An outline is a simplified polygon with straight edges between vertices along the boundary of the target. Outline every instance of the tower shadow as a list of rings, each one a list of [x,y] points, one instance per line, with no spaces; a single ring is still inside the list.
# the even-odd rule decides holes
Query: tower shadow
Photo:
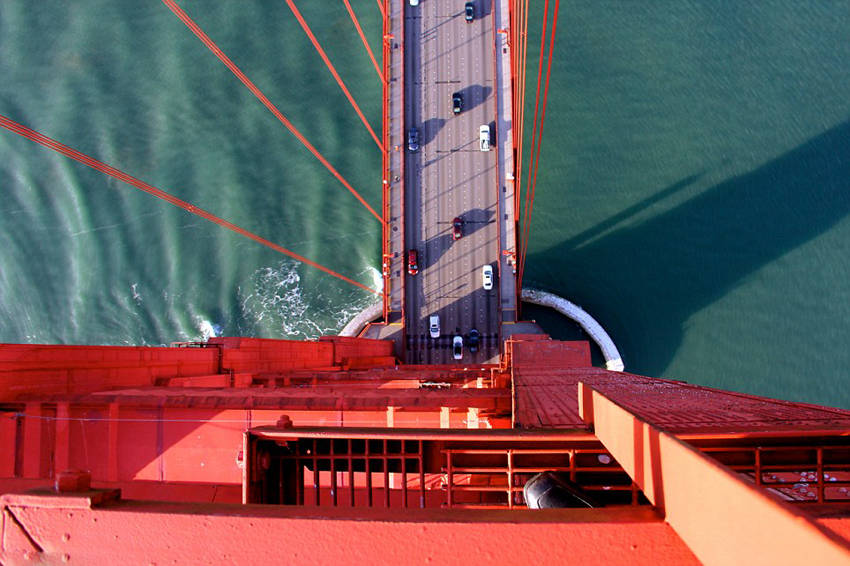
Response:
[[[564,282],[541,279],[550,289],[590,307],[615,340],[633,372],[660,376],[668,367],[682,341],[685,324],[692,315],[725,296],[753,272],[832,228],[850,213],[850,159],[846,156],[850,141],[850,121],[845,121],[752,171],[721,182],[676,207],[644,221],[609,231],[628,217],[640,211],[633,206],[557,246],[530,256],[529,266],[559,265],[559,272],[583,273],[582,279],[593,283],[593,302],[583,301],[581,289],[565,288]],[[699,174],[687,178],[658,193],[666,196],[695,181]],[[659,199],[654,197],[643,202],[644,208]]]

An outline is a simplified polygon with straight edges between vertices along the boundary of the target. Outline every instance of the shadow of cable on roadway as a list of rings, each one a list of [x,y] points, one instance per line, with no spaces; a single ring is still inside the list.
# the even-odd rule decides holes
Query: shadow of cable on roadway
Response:
[[[455,244],[470,236],[487,225],[495,221],[493,210],[479,209],[472,209],[462,213],[458,216],[463,221],[462,236],[461,240],[453,240],[452,233],[452,217],[438,223],[441,227],[440,234],[424,241],[419,251],[419,256],[420,271],[437,264],[446,252]]]
[[[484,103],[491,94],[493,90],[491,86],[471,85],[457,91],[463,95],[464,101],[464,107],[463,112],[465,113],[472,110],[478,106]]]
[[[422,123],[419,128],[420,134],[420,145],[424,146],[433,141],[437,135],[447,123],[447,120],[443,118],[430,118]]]
[[[845,121],[752,171],[721,182],[681,204],[637,224],[616,228],[617,224],[661,198],[671,194],[696,181],[702,173],[692,175],[667,188],[638,206],[629,208],[594,227],[558,245],[529,257],[529,277],[537,279],[552,291],[591,307],[598,319],[603,321],[626,359],[632,361],[631,372],[660,376],[667,368],[681,344],[688,318],[726,295],[751,273],[829,230],[850,213],[850,159],[846,158],[850,141],[850,121]],[[593,290],[584,293],[575,287],[567,288],[560,277],[551,281],[546,275],[549,265],[558,265],[557,273],[582,273],[582,279],[593,284]]]

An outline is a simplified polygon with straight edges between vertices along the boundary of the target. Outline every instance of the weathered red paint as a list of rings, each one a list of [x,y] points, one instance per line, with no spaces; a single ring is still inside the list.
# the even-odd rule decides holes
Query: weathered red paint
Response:
[[[563,467],[597,491],[607,487],[626,496],[625,506],[645,503],[636,485],[594,483],[593,474],[610,472],[618,464],[595,462],[605,451],[580,413],[577,386],[580,380],[622,400],[623,405],[675,434],[763,488],[771,488],[804,505],[820,500],[838,510],[850,485],[850,412],[754,397],[589,367],[587,344],[557,342],[542,336],[512,336],[500,366],[397,366],[391,342],[333,337],[311,342],[226,338],[175,348],[0,346],[0,494],[53,484],[58,471],[84,469],[101,495],[120,488],[125,498],[170,501],[166,504],[123,503],[89,510],[86,496],[28,495],[5,500],[3,563],[17,563],[26,552],[50,562],[65,559],[94,564],[120,552],[131,562],[202,556],[181,561],[285,562],[344,562],[354,556],[373,561],[409,561],[426,557],[453,564],[471,554],[514,562],[563,563],[565,557],[610,563],[686,563],[694,558],[670,529],[641,510],[611,508],[584,514],[520,513],[522,480],[529,475],[516,442],[537,442],[526,446],[534,454],[558,454],[547,444],[568,438],[591,451],[568,451]],[[254,463],[272,465],[272,457],[245,453],[243,442],[248,429],[287,444],[287,438],[396,441],[407,439],[424,448],[410,459],[423,464],[402,470],[398,454],[377,455],[366,475],[363,455],[332,453],[335,464],[318,464],[315,489],[309,459],[302,457],[300,506],[314,501],[353,508],[311,514],[299,506],[227,507],[242,500],[243,484]],[[798,497],[769,476],[791,479],[793,470],[770,467],[777,458],[797,463],[797,471],[817,474],[814,498]],[[463,514],[460,508],[470,505],[509,508],[501,514]],[[842,533],[841,516],[823,513],[819,521]],[[388,503],[408,509],[381,511],[356,507]],[[181,536],[193,528],[209,534],[205,539]],[[287,529],[287,546],[267,543],[279,539],[280,529]],[[452,509],[415,510],[420,502]]]
[[[432,510],[407,510],[403,517],[393,510],[373,509],[324,509],[320,511],[289,507],[117,502],[113,504],[89,506],[85,497],[65,498],[47,495],[25,497],[6,495],[0,503],[15,520],[4,521],[4,545],[0,560],[5,564],[23,564],[41,560],[49,563],[112,564],[117,557],[126,564],[172,562],[184,564],[343,564],[360,563],[383,564],[468,564],[470,560],[539,566],[550,564],[699,564],[689,550],[651,509],[516,511]]]

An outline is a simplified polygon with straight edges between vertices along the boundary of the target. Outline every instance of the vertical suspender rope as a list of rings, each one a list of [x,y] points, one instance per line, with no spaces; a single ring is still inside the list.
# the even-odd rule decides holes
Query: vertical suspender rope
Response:
[[[383,225],[384,221],[364,199],[295,127],[247,77],[189,17],[173,0],[162,0],[169,8],[227,67],[272,113],[282,123],[293,133],[296,137],[346,188]]]
[[[559,7],[559,0],[555,0],[555,5],[554,9],[548,57],[544,94],[539,128],[537,149],[534,157],[533,178],[530,189],[530,198],[528,202],[528,215],[526,220],[525,235],[523,239],[522,262],[519,273],[519,283],[521,287],[527,253],[528,239],[529,239],[531,214],[533,209],[533,202],[536,185],[537,174],[539,167],[540,152],[542,144],[542,139],[548,95],[554,49]]]
[[[287,4],[328,68],[364,125],[367,129],[380,150],[384,150],[382,143],[370,125],[348,89],[311,30],[292,0],[286,0]]]
[[[519,84],[518,91],[518,96],[519,116],[517,133],[520,139],[517,158],[518,167],[517,176],[517,182],[515,190],[515,213],[519,218],[520,212],[521,181],[524,146],[523,142],[524,134],[524,125],[526,82],[527,46],[527,42],[528,36],[527,32],[528,20],[527,16],[529,0],[517,0],[518,5],[523,6],[520,10],[520,19],[521,21],[519,35],[520,39],[517,43],[519,44],[518,67],[517,80]]]
[[[371,48],[351,6],[349,0],[344,0],[345,5],[358,32],[379,77],[382,83],[384,82],[384,78]]]
[[[529,210],[529,202],[531,194],[531,176],[533,168],[534,154],[537,141],[537,131],[543,67],[543,60],[545,52],[545,46],[549,7],[549,0],[545,0],[544,9],[544,15],[542,24],[541,43],[539,56],[537,84],[535,102],[535,108],[532,125],[532,134],[528,172],[528,177],[526,185],[525,204],[522,216],[523,220],[520,232],[520,247],[518,277],[518,285],[521,287],[524,263],[524,254],[526,249],[525,234],[526,228],[528,224]]]
[[[64,155],[167,202],[257,242],[301,262],[370,292],[379,294],[379,292],[340,274],[322,266],[296,253],[286,249],[217,216],[152,186],[127,174],[37,132],[0,115],[0,126],[10,131]]]

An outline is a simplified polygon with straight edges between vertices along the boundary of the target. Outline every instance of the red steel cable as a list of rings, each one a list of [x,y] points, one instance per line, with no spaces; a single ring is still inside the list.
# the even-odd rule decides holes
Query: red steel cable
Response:
[[[537,140],[537,130],[543,66],[543,59],[545,51],[546,30],[547,26],[549,5],[549,0],[545,0],[543,21],[542,25],[541,42],[538,67],[537,85],[535,103],[535,110],[532,125],[532,134],[528,175],[526,186],[525,205],[523,213],[523,221],[521,229],[521,244],[519,258],[519,266],[518,281],[521,286],[522,274],[522,269],[524,265],[524,254],[527,247],[525,240],[525,233],[528,222],[531,179],[535,149]]]
[[[368,42],[362,29],[350,4],[349,0],[344,0],[345,5],[359,34],[364,45],[372,61],[380,80],[384,83],[384,77]]]
[[[171,10],[229,69],[296,137],[369,211],[383,225],[384,221],[381,217],[318,151],[245,75],[192,20],[173,0],[162,0]]]
[[[539,168],[540,152],[542,145],[542,139],[548,96],[555,39],[559,6],[559,0],[555,0],[555,6],[554,10],[549,48],[547,67],[542,109],[539,127],[537,153],[535,157],[534,172],[531,188],[531,197],[529,201],[528,218],[528,224],[526,227],[526,235],[524,239],[525,245],[523,252],[522,263],[519,280],[521,285],[522,276],[524,271],[527,250],[527,246],[530,230],[530,224],[531,214],[533,210],[533,202],[536,185],[537,173]]]
[[[522,186],[521,181],[524,145],[523,143],[524,133],[524,125],[526,82],[527,49],[528,5],[529,0],[524,0],[524,5],[521,9],[521,19],[522,23],[520,29],[521,38],[518,42],[520,49],[521,56],[519,56],[518,71],[519,93],[518,98],[519,114],[518,129],[520,141],[518,149],[517,160],[517,168],[516,177],[517,181],[515,191],[515,212],[517,219],[520,214],[520,195]],[[519,0],[518,4],[522,4],[522,0]]]
[[[154,196],[255,241],[299,261],[372,293],[381,294],[379,292],[318,264],[298,254],[284,248],[195,206],[190,204],[148,184],[52,139],[0,115],[0,125],[8,130],[42,145],[88,166],[135,187]]]
[[[306,22],[295,5],[293,0],[286,0],[288,5],[330,71],[367,129],[373,138],[379,149],[383,152],[384,148],[381,142],[368,122],[346,86]]]
[[[519,187],[516,192],[515,197],[516,214],[518,219],[520,215],[520,200],[522,185],[522,181],[524,149],[524,142],[525,132],[524,127],[526,88],[527,64],[527,0],[522,10],[522,26],[520,30],[521,37],[519,42],[521,55],[520,59],[518,72],[519,76],[519,116],[518,129],[521,139],[521,143],[518,152],[518,157],[519,171],[517,177]]]
[[[382,19],[386,19],[386,12],[381,0],[377,0],[377,3],[382,16]]]

